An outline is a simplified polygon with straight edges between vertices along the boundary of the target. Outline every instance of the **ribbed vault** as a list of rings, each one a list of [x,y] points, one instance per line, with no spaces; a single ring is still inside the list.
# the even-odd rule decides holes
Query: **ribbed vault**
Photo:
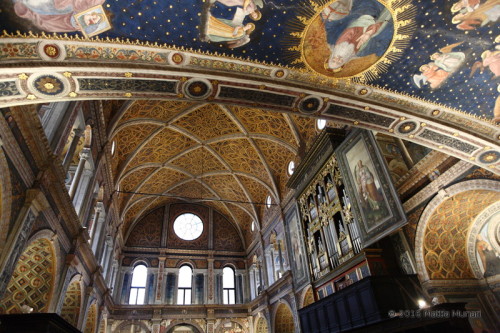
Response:
[[[241,229],[248,229],[252,221],[260,222],[265,213],[265,201],[269,194],[273,204],[279,204],[289,191],[285,185],[288,179],[287,166],[290,161],[299,162],[297,156],[311,144],[318,132],[313,118],[304,118],[283,113],[275,113],[255,108],[192,102],[138,100],[125,107],[112,119],[110,138],[115,142],[116,150],[113,156],[112,170],[119,189],[118,197],[125,234],[138,218],[148,211],[163,204],[181,199],[193,202],[203,202],[219,210],[238,224]]]

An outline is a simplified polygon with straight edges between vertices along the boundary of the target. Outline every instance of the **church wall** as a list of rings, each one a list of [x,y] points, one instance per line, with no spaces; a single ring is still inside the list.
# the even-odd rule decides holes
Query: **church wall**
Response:
[[[95,137],[96,143],[92,145],[92,157],[96,164],[82,215],[76,215],[65,187],[61,179],[63,174],[58,165],[59,160],[52,160],[51,164],[41,164],[51,160],[51,152],[38,123],[33,126],[24,118],[9,133],[1,132],[2,144],[10,171],[11,193],[12,200],[9,233],[25,225],[19,248],[13,248],[9,254],[2,253],[2,258],[22,253],[29,244],[29,239],[39,232],[47,232],[52,235],[46,239],[55,244],[56,274],[49,309],[60,313],[69,286],[76,276],[81,276],[83,299],[77,326],[83,330],[92,315],[91,305],[96,307],[95,328],[101,322],[104,307],[110,310],[108,325],[116,328],[128,320],[127,315],[130,311],[123,303],[129,281],[125,277],[139,261],[146,262],[149,270],[148,285],[148,306],[136,306],[135,320],[147,318],[150,331],[165,329],[170,325],[192,315],[188,321],[195,323],[206,331],[214,332],[223,327],[223,318],[231,318],[250,331],[261,317],[265,317],[270,329],[276,322],[277,309],[284,301],[291,307],[295,329],[299,327],[297,311],[314,286],[308,283],[298,286],[293,283],[293,272],[285,265],[281,278],[271,278],[270,253],[276,258],[277,242],[281,241],[284,260],[289,263],[290,243],[286,241],[285,210],[281,207],[296,203],[293,198],[281,205],[262,210],[260,226],[248,236],[212,207],[170,202],[168,212],[162,207],[145,214],[142,222],[131,228],[130,237],[124,241],[117,229],[121,222],[117,213],[117,194],[112,194],[113,182],[109,168],[109,143],[102,146],[102,121],[94,118],[96,110],[88,111],[88,116],[96,126]],[[410,267],[420,273],[429,271],[424,258],[416,259],[421,267],[415,267],[414,258],[425,245],[426,233],[422,225],[425,212],[436,198],[444,199],[451,186],[466,188],[464,184],[451,185],[463,174],[440,180],[442,176],[457,166],[456,159],[431,154],[434,160],[424,157],[396,182],[399,190],[406,198],[408,221],[402,232],[390,237],[395,249],[391,250],[391,242],[384,244],[384,250],[396,252],[391,262],[400,261],[402,270],[409,274]],[[455,276],[461,281],[439,281],[422,279],[426,292],[431,296],[444,296],[448,301],[468,300],[471,309],[497,309],[498,283],[496,278],[478,282],[472,274]],[[174,275],[183,264],[191,265],[198,280],[195,303],[209,303],[194,305],[191,314],[166,301],[169,274]],[[175,239],[172,224],[176,216],[186,211],[194,211],[209,223],[198,241],[192,243]],[[229,307],[220,305],[220,277],[226,264],[235,268],[242,294],[237,305]],[[104,225],[94,252],[89,243],[90,234],[84,228],[93,215],[96,201],[101,202],[105,212]],[[464,178],[470,180],[499,179],[495,175],[480,169],[475,169]],[[441,180],[445,190],[431,196],[421,195],[426,187],[430,191]],[[314,300],[318,298],[318,292],[333,280],[316,279]],[[487,319],[481,325],[491,326],[496,312],[489,310]],[[260,288],[252,293],[252,280],[258,275]],[[93,197],[95,188],[105,187],[102,198]],[[37,145],[29,138],[42,137]],[[33,173],[38,173],[37,184],[33,182]],[[15,140],[6,140],[10,136],[21,135]],[[386,271],[395,272],[398,268],[392,267]],[[442,223],[447,220],[443,217],[436,220]],[[14,111],[11,122],[17,121]],[[24,153],[14,157],[15,151]],[[175,292],[170,302],[175,303]],[[116,278],[113,272],[121,272]]]
[[[107,286],[98,268],[99,264],[93,256],[89,241],[90,234],[83,228],[92,210],[88,207],[92,204],[90,200],[84,203],[86,212],[80,216],[76,215],[63,182],[62,172],[59,165],[61,160],[55,158],[47,140],[34,106],[30,108],[13,108],[7,113],[2,109],[4,118],[0,119],[2,146],[7,155],[12,187],[11,194],[13,200],[11,208],[13,213],[10,217],[9,240],[18,237],[14,248],[8,243],[2,254],[2,281],[0,285],[0,293],[4,294],[17,258],[29,245],[28,241],[34,236],[44,234],[47,240],[54,245],[54,267],[51,271],[54,277],[50,291],[49,303],[43,308],[45,312],[61,312],[67,288],[74,277],[78,275],[82,281],[83,295],[82,306],[77,327],[81,328],[85,320],[86,309],[90,301],[94,299],[102,304]],[[107,182],[105,168],[98,175],[92,174],[91,184],[99,178],[101,183]],[[97,147],[103,146],[95,144],[93,156],[96,161],[100,153]],[[114,234],[114,228],[108,228],[104,233]],[[106,196],[107,210],[112,203]],[[103,262],[105,270],[109,270],[109,264]],[[36,184],[34,182],[34,176],[38,172]],[[94,124],[99,123],[99,119],[93,119]],[[94,116],[89,114],[89,120]],[[34,307],[36,312],[39,307]]]

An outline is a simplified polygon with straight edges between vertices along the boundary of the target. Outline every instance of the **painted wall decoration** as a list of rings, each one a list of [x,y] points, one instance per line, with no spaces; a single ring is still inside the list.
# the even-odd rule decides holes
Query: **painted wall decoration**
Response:
[[[408,172],[408,168],[403,159],[401,151],[393,137],[385,136],[379,134],[375,136],[382,154],[388,166],[388,168],[394,182],[396,182],[404,175]]]
[[[162,226],[164,214],[164,209],[162,206],[161,208],[154,210],[143,217],[134,227],[132,231],[126,241],[126,246],[137,247],[148,247],[155,248],[161,246],[161,242]]]
[[[293,276],[293,280],[296,288],[298,289],[308,282],[309,275],[307,269],[308,265],[307,260],[307,255],[303,239],[302,229],[300,223],[297,206],[293,206],[285,215],[285,226],[288,246],[287,247],[291,261]]]
[[[47,32],[65,32],[82,31],[85,36],[93,36],[98,34],[111,28],[108,20],[101,5],[103,4],[105,0],[85,0],[81,1],[73,0],[49,0],[45,1],[27,0],[25,1],[14,1],[14,11],[16,15],[29,21],[36,27],[41,30]]]
[[[222,323],[220,327],[218,328],[217,333],[240,333],[245,332],[244,328],[238,323],[232,321],[229,321]]]
[[[418,88],[422,88],[422,84],[428,84],[431,89],[437,89],[452,75],[462,66],[466,57],[465,52],[453,51],[453,49],[463,43],[459,42],[442,48],[438,52],[434,53],[430,56],[430,62],[424,64],[419,68],[420,74],[414,74],[413,81]]]
[[[472,0],[468,1],[458,1],[453,4],[451,8],[451,13],[453,14],[452,23],[456,25],[457,29],[464,30],[474,30],[489,23],[493,23],[497,21],[500,16],[500,4],[494,0],[488,0],[483,2],[476,0]]]
[[[111,29],[111,27],[103,8],[101,5],[98,5],[83,11],[79,13],[75,14],[74,18],[77,23],[80,27],[83,34],[87,37],[91,37],[99,34],[103,32]]]
[[[255,22],[260,20],[262,16],[260,10],[264,5],[262,0],[211,0],[206,2],[201,29],[201,36],[202,40],[218,43],[229,48],[235,48],[240,47],[250,42],[251,35],[255,28]]]
[[[393,231],[403,226],[406,222],[406,217],[391,179],[388,169],[372,133],[365,130],[354,130],[335,151],[341,172],[344,176],[344,183],[350,198],[350,203],[355,216],[360,223],[361,234],[363,241],[363,246],[367,246],[387,235]]]
[[[126,2],[98,0],[47,0],[42,2],[31,0],[13,0],[0,3],[0,20],[2,29],[9,33],[48,32],[82,37],[83,33],[75,17],[99,5],[109,22],[109,30],[98,28],[94,32],[87,30],[87,37],[97,33],[99,38],[105,38],[155,43],[172,47],[182,47],[201,52],[215,53],[304,70],[325,79],[328,85],[333,84],[328,79],[360,80],[375,87],[428,101],[474,115],[500,121],[499,79],[500,69],[500,27],[498,23],[500,8],[497,0],[474,1],[414,0],[391,1],[367,0],[278,0],[274,1],[252,0],[211,0],[203,2],[196,0],[147,0]],[[334,65],[334,58],[347,50],[340,47],[350,28],[363,28],[362,38],[356,44],[350,43],[351,60],[340,66]]]
[[[491,215],[481,229],[476,237],[476,258],[483,276],[486,278],[500,274],[500,212],[496,212],[495,214]]]

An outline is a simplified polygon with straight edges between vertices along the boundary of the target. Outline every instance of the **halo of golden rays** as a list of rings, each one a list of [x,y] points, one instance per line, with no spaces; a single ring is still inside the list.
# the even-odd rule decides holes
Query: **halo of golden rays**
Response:
[[[336,1],[331,0],[308,0],[301,3],[298,10],[298,14],[286,24],[288,34],[282,41],[286,51],[284,56],[286,61],[290,64],[322,77],[327,77],[334,81],[347,81],[347,83],[366,83],[374,80],[388,70],[389,66],[399,59],[406,48],[410,45],[411,38],[416,29],[415,19],[417,8],[413,5],[411,0],[387,0],[389,1],[376,0],[386,7],[390,12],[393,19],[394,33],[391,41],[384,54],[370,66],[356,74],[340,77],[335,77],[333,71],[330,75],[319,72],[311,67],[304,57],[304,43],[308,30],[311,25],[318,17],[326,6]]]

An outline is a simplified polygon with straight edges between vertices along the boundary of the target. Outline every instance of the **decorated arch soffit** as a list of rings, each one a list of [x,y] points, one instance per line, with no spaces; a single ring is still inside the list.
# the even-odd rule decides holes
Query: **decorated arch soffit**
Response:
[[[484,221],[478,224],[474,222],[485,208],[500,201],[500,193],[497,181],[485,180],[473,180],[458,183],[438,192],[425,208],[418,225],[415,242],[415,257],[419,274],[420,281],[455,279],[469,279],[477,276],[478,267],[471,258],[470,252],[476,248],[476,242],[483,240],[478,234],[478,228],[484,226]]]
[[[89,0],[68,2],[63,9],[59,0],[40,2],[5,1],[0,5],[3,36],[0,40],[0,99],[4,106],[51,101],[95,99],[156,99],[234,104],[329,119],[339,123],[368,128],[410,140],[477,164],[498,173],[500,165],[500,129],[495,123],[500,117],[499,86],[499,0],[487,0],[473,6],[460,1],[453,2],[352,0],[324,1],[261,0],[163,1],[149,0],[128,2],[126,7],[121,1]]]

